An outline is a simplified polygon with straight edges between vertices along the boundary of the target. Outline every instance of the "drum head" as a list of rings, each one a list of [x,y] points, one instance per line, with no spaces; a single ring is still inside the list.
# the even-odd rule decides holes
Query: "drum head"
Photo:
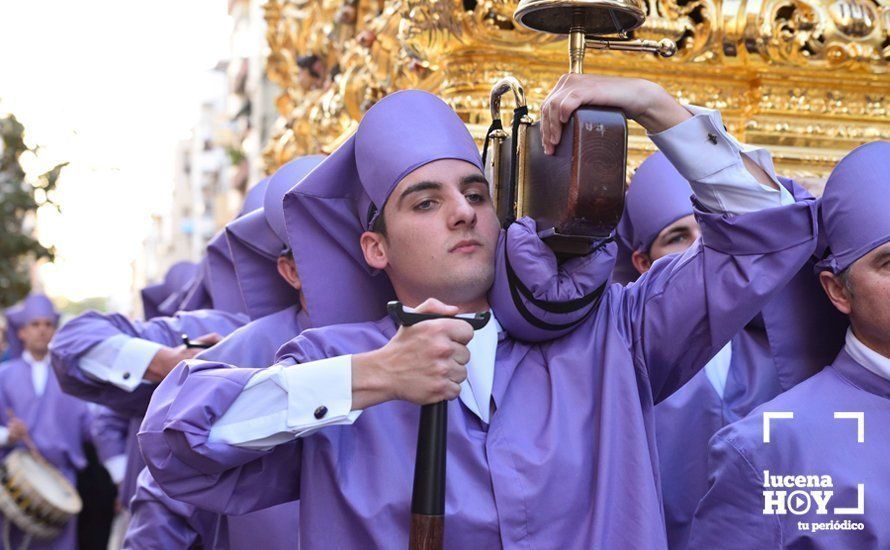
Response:
[[[36,493],[43,497],[48,504],[63,512],[73,515],[79,513],[82,507],[82,502],[74,486],[56,469],[50,465],[34,458],[30,453],[21,450],[14,459],[18,462],[16,475],[26,480]]]

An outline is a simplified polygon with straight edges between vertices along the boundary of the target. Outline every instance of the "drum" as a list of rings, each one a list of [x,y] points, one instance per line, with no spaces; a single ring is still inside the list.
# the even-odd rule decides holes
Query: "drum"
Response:
[[[47,539],[56,537],[68,521],[82,509],[82,503],[75,487],[53,466],[23,449],[15,449],[6,458],[0,466],[0,509],[6,518],[26,534],[38,539]]]

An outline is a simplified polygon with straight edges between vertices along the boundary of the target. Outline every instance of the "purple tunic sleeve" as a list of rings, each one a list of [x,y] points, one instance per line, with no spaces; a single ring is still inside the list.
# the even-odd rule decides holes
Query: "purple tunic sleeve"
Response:
[[[96,448],[98,456],[103,463],[114,457],[126,454],[126,442],[130,422],[128,418],[106,407],[100,407],[93,417],[90,429],[91,438]]]
[[[226,335],[248,321],[246,316],[213,310],[203,310],[191,312],[181,312],[172,317],[157,318],[147,322],[133,322],[119,314],[103,314],[93,311],[81,315],[64,325],[55,336],[50,347],[53,367],[65,392],[89,401],[104,405],[129,416],[142,416],[156,386],[152,384],[142,384],[130,392],[91,377],[79,367],[80,358],[95,346],[113,336],[120,334],[141,338],[173,348],[181,344],[181,336],[184,332],[192,338],[214,332]]]
[[[158,386],[139,434],[139,444],[149,470],[166,493],[175,498],[215,512],[236,515],[299,499],[299,485],[299,480],[301,440],[296,440],[267,451],[252,450],[208,441],[211,426],[232,404],[252,376],[262,369],[228,367],[224,364],[189,360],[178,367]],[[269,484],[268,479],[278,479],[279,483]]]
[[[664,399],[685,383],[766,305],[793,277],[811,257],[816,245],[816,202],[808,200],[738,216],[718,215],[697,210],[696,214],[702,230],[702,238],[684,253],[657,261],[651,270],[625,289],[620,306],[627,325],[626,330],[638,369],[648,380],[656,403]]]

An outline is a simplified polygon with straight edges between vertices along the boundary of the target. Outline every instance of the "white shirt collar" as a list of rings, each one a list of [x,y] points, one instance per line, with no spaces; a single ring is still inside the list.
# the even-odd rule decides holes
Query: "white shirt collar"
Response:
[[[32,382],[35,393],[39,396],[44,393],[49,372],[50,358],[49,354],[45,355],[42,360],[35,359],[29,351],[25,350],[22,354],[23,360],[30,365],[31,369]]]
[[[498,333],[503,330],[492,313],[491,319],[482,329],[475,331],[474,336],[467,346],[470,353],[470,361],[467,365],[467,378],[460,386],[460,400],[485,423],[490,422],[491,397],[498,340]]]
[[[852,329],[847,328],[845,350],[850,357],[859,364],[868,370],[885,379],[890,380],[890,359],[869,348],[863,343],[853,334]]]
[[[473,337],[467,346],[471,357],[467,367],[467,378],[460,385],[460,391],[459,398],[474,414],[487,424],[490,419],[491,397],[498,340],[498,334],[504,331],[491,311],[491,319],[482,329],[475,331]],[[470,317],[472,314],[459,314],[458,316]],[[416,311],[406,306],[405,311]]]

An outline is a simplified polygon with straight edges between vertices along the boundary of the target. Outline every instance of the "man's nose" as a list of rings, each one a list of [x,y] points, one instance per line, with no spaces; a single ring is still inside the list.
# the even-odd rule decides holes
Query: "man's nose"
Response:
[[[476,211],[463,195],[461,194],[455,202],[455,205],[452,210],[450,224],[453,227],[457,227],[461,225],[466,225],[470,227],[474,227],[477,220],[477,215]]]

